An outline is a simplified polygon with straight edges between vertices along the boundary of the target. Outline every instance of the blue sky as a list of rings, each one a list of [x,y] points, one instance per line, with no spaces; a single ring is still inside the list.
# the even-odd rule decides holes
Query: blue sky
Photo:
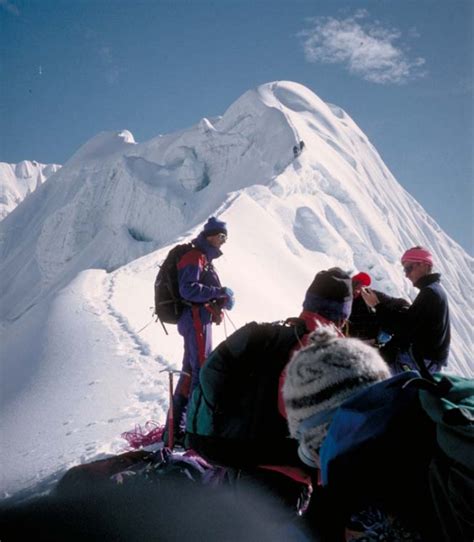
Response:
[[[13,163],[27,158],[46,163],[63,163],[87,140],[102,130],[130,129],[138,142],[197,123],[200,118],[222,114],[243,92],[262,83],[277,80],[294,80],[307,86],[322,98],[345,109],[366,133],[399,182],[423,205],[445,231],[473,255],[473,2],[469,0],[186,0],[0,0],[0,117],[1,123],[0,160]]]

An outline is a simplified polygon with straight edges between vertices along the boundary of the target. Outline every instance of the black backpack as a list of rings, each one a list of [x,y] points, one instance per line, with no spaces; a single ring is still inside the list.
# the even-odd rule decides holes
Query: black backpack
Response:
[[[162,323],[176,324],[180,317],[187,302],[180,297],[179,288],[177,266],[178,262],[184,254],[195,248],[191,242],[184,244],[180,244],[171,249],[164,260],[156,277],[154,285],[155,309],[155,314]]]
[[[263,464],[286,464],[297,457],[297,442],[290,438],[286,420],[278,410],[279,378],[288,361],[290,351],[307,331],[304,320],[294,318],[285,322],[269,323],[251,322],[235,332],[211,353],[200,371],[200,383],[194,392],[187,413],[187,445],[212,461],[231,466],[249,466]]]

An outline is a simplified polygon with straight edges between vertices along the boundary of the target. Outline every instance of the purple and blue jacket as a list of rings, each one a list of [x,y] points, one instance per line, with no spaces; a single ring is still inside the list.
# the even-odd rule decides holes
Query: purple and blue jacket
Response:
[[[194,248],[182,256],[177,265],[178,273],[179,291],[182,298],[191,304],[185,307],[178,323],[178,330],[184,339],[183,371],[190,373],[191,379],[181,379],[176,391],[180,394],[186,396],[194,389],[198,382],[200,368],[212,349],[212,336],[211,327],[213,322],[220,322],[223,302],[226,298],[225,291],[211,262],[222,255],[221,251],[210,244],[202,232],[193,242]]]

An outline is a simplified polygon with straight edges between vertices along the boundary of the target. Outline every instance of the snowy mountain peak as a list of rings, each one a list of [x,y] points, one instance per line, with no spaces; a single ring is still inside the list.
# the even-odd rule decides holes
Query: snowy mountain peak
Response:
[[[39,432],[34,458],[44,455],[43,475],[76,458],[78,448],[88,442],[88,458],[106,451],[120,450],[119,433],[149,419],[164,420],[167,404],[167,380],[162,368],[179,367],[183,345],[173,325],[166,336],[160,326],[150,324],[153,284],[160,263],[173,243],[192,239],[211,214],[227,222],[229,238],[216,265],[223,284],[232,288],[238,301],[230,317],[237,327],[251,320],[272,321],[298,314],[308,285],[317,271],[337,265],[351,272],[364,271],[371,275],[373,288],[407,299],[417,295],[403,275],[399,257],[407,248],[421,243],[431,250],[449,297],[453,338],[448,370],[472,376],[472,260],[397,182],[363,132],[341,108],[326,103],[301,84],[283,81],[268,83],[245,93],[219,118],[203,118],[191,128],[137,143],[128,131],[98,134],[77,151],[67,164],[29,196],[0,225],[1,288],[0,305],[4,379],[0,402],[4,401],[0,430],[11,437],[2,458],[8,478],[3,484],[8,490],[35,480],[34,462],[23,461],[24,442]],[[223,325],[215,330],[214,345],[232,330]],[[67,456],[57,454],[69,442]]]
[[[102,132],[93,137],[78,150],[67,163],[67,165],[97,160],[102,161],[118,153],[126,152],[129,145],[134,145],[135,141],[133,135],[127,130],[118,131]]]
[[[3,224],[2,253],[8,286],[2,305],[3,317],[16,318],[31,306],[31,298],[39,299],[67,283],[79,270],[95,267],[113,270],[176,239],[199,225],[211,214],[223,212],[245,193],[271,213],[278,208],[278,220],[287,224],[290,251],[310,260],[316,258],[325,266],[333,264],[349,269],[368,269],[390,294],[406,288],[403,278],[392,271],[399,255],[408,245],[427,244],[438,254],[446,272],[453,273],[452,288],[461,297],[458,279],[467,270],[469,258],[398,184],[366,137],[345,112],[336,106],[326,104],[306,87],[294,82],[282,81],[265,84],[244,94],[218,119],[203,118],[195,127],[137,144],[129,131],[102,132],[83,145],[52,180],[17,210],[14,219]],[[20,172],[27,176],[30,164],[17,165]],[[456,265],[450,264],[444,256],[448,250]],[[33,221],[36,228],[25,227]],[[30,271],[18,273],[18,268]]]
[[[14,170],[16,177],[23,179],[27,178],[32,177],[37,170],[38,163],[35,161],[31,162],[31,161],[24,160],[15,165]]]

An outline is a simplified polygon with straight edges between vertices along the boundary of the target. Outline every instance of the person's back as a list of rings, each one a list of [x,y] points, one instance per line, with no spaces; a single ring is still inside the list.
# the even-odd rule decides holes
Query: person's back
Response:
[[[259,324],[253,322],[236,331],[213,351],[201,369],[200,382],[193,395],[187,413],[186,446],[196,451],[209,460],[222,464],[239,467],[252,465],[297,463],[296,444],[289,436],[286,420],[278,411],[278,382],[291,350],[307,330],[303,321],[290,324]]]
[[[200,384],[193,394],[187,418],[186,445],[211,460],[234,466],[266,464],[298,464],[295,441],[289,438],[281,392],[285,374],[284,369],[293,352],[305,343],[308,334],[323,323],[341,327],[350,313],[352,301],[352,291],[350,277],[338,267],[317,274],[306,293],[300,319],[293,319],[287,324],[248,324],[233,334],[214,351],[201,369]]]

